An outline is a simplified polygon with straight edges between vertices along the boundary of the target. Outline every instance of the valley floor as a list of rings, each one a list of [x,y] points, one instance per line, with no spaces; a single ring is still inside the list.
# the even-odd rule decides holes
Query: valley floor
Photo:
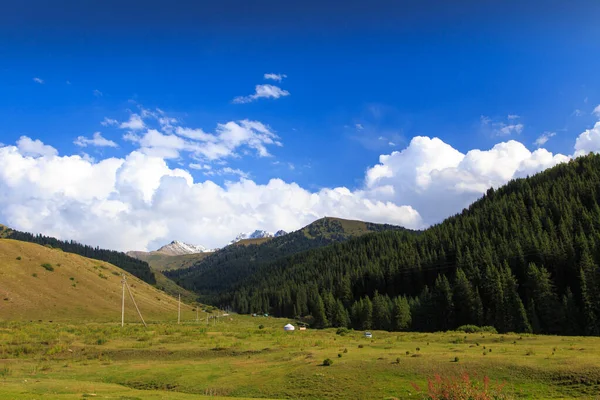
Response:
[[[417,333],[373,332],[373,339],[365,339],[360,331],[337,336],[335,329],[284,332],[283,327],[288,320],[233,315],[215,325],[190,322],[179,324],[150,323],[148,330],[140,325],[129,325],[123,328],[115,324],[0,323],[0,398],[21,399],[79,399],[83,398],[142,399],[241,398],[369,399],[420,398],[412,384],[427,387],[427,379],[439,374],[443,376],[457,376],[466,372],[473,378],[489,377],[492,383],[506,383],[502,391],[514,398],[565,399],[569,398],[594,399],[600,397],[600,338],[541,336],[509,334]],[[333,359],[333,366],[322,366],[325,358]]]

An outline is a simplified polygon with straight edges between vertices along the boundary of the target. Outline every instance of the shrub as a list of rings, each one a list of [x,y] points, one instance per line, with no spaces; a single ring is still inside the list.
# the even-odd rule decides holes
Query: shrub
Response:
[[[491,385],[489,379],[486,375],[481,382],[471,379],[469,375],[466,373],[459,377],[445,378],[437,375],[432,379],[428,379],[428,386],[426,390],[422,390],[417,384],[411,383],[412,386],[418,393],[423,394],[425,399],[447,400],[464,399],[495,400],[499,400],[508,398],[502,393],[503,385]]]
[[[460,331],[466,333],[476,333],[480,332],[481,328],[475,325],[462,325],[456,329],[456,331]]]
[[[497,329],[492,326],[484,326],[480,327],[475,325],[462,325],[456,329],[456,331],[460,331],[466,333],[486,333],[497,334]]]
[[[396,363],[399,364],[400,364],[401,359],[399,358],[400,357],[396,358]]]
[[[258,326],[258,329],[264,329],[264,324],[263,326],[262,324]]]
[[[342,354],[340,353],[338,353],[338,358],[342,358]]]
[[[455,357],[454,360],[455,363],[458,363],[459,361],[459,357]]]
[[[350,331],[347,328],[343,327],[339,328],[338,328],[336,332],[337,335],[345,336]]]
[[[19,260],[20,261],[22,259],[21,256],[19,256],[15,258],[17,259],[15,260]]]
[[[73,277],[68,278],[72,281],[73,281],[76,279]]]
[[[343,353],[348,353],[348,349],[346,348],[345,347]]]
[[[417,346],[416,351],[419,352],[420,350],[419,346],[418,348]]]
[[[48,271],[54,271],[54,267],[49,263],[43,263],[45,264],[41,264],[41,268],[42,267]]]
[[[362,348],[365,346],[361,344],[360,345],[359,343],[358,348]]]
[[[481,328],[481,332],[484,332],[492,334],[496,334],[498,333],[495,327],[491,326],[482,326]]]
[[[33,277],[37,277],[38,276],[37,273],[33,273],[32,276]]]
[[[333,360],[332,360],[328,358],[324,360],[322,365],[325,366],[331,366],[333,364]]]

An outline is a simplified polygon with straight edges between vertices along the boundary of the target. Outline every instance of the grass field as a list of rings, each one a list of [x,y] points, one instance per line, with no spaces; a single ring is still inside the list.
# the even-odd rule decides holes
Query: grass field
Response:
[[[489,376],[493,382],[506,382],[503,392],[514,398],[561,399],[600,399],[600,338],[535,336],[510,334],[420,333],[391,333],[374,331],[372,339],[365,339],[359,331],[339,336],[334,329],[283,332],[282,327],[288,320],[233,315],[221,318],[216,325],[189,321],[179,325],[151,324],[148,329],[134,323],[125,327],[106,323],[72,324],[5,322],[0,324],[0,398],[25,399],[41,397],[45,399],[78,399],[90,397],[117,399],[177,399],[233,397],[242,398],[407,399],[420,398],[411,383],[426,387],[427,378],[435,375],[454,376],[467,372],[478,377]],[[322,366],[325,358],[333,359],[333,366]]]

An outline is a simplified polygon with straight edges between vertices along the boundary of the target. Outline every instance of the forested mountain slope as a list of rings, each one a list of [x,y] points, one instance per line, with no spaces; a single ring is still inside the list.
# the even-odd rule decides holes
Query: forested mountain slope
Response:
[[[393,231],[364,236],[323,248],[304,252],[282,260],[262,265],[243,281],[234,281],[228,286],[219,284],[221,304],[230,304],[240,312],[270,312],[279,316],[303,316],[315,326],[350,326],[361,328],[434,331],[452,329],[464,324],[492,325],[501,331],[599,335],[600,328],[600,155],[589,155],[555,167],[532,177],[512,181],[498,190],[492,190],[461,213],[417,235]]]
[[[55,238],[18,231],[0,225],[0,237],[49,246],[53,248],[58,248],[66,252],[77,254],[86,257],[108,262],[132,274],[146,282],[152,284],[156,284],[156,279],[147,262],[131,257],[122,252],[112,250],[108,250],[81,244],[74,241],[63,241]]]
[[[397,230],[415,233],[400,227],[386,224],[378,224],[334,218],[322,218],[299,230],[282,236],[271,238],[259,244],[235,243],[224,248],[210,255],[189,268],[169,271],[165,271],[165,275],[173,279],[181,286],[198,293],[204,301],[217,301],[216,295],[242,282],[266,263],[281,259],[300,252],[325,246],[369,233],[390,230]]]

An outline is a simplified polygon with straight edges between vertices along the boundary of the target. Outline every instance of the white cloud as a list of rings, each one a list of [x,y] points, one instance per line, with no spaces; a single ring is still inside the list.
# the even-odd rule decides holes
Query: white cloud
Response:
[[[137,114],[134,113],[130,115],[130,119],[129,120],[122,123],[121,123],[119,127],[123,129],[136,130],[141,130],[145,128],[145,124],[141,117]]]
[[[267,74],[264,74],[264,79],[268,79],[273,80],[280,82],[285,78],[288,76],[284,74],[265,73]]]
[[[105,117],[103,121],[99,123],[103,126],[110,126],[119,125],[118,121],[117,120]]]
[[[135,151],[123,159],[111,158],[95,163],[78,156],[27,158],[14,145],[0,148],[0,202],[0,218],[14,228],[77,240],[94,245],[122,250],[154,248],[175,237],[213,247],[225,244],[239,232],[260,228],[274,231],[278,229],[293,230],[326,215],[400,224],[415,227],[421,224],[418,213],[414,209],[367,197],[365,192],[339,188],[311,192],[295,184],[273,179],[263,186],[245,178],[219,186],[211,181],[195,182],[188,172],[170,168],[163,159]],[[242,175],[239,170],[223,168],[223,173]]]
[[[93,91],[94,96],[98,97],[102,97],[103,95],[104,94],[100,91],[96,89],[96,90]]]
[[[439,222],[448,216],[458,212],[482,195],[490,187],[498,187],[513,178],[533,173],[567,160],[565,156],[552,154],[542,149],[532,153],[522,144],[513,140],[497,144],[490,150],[472,150],[464,154],[453,148],[438,138],[414,137],[408,147],[402,151],[380,156],[380,163],[367,170],[365,184],[367,189],[380,199],[390,201],[396,204],[412,205],[420,214],[425,224],[430,224]]]
[[[364,128],[362,124],[358,123],[356,124],[355,125],[356,129],[359,130],[363,130]]]
[[[110,158],[99,161],[79,156],[57,156],[57,150],[23,136],[15,146],[3,146],[0,150],[0,219],[17,229],[38,232],[99,246],[123,250],[155,248],[175,238],[212,247],[222,246],[239,232],[257,229],[293,231],[323,216],[331,216],[397,224],[412,228],[423,228],[460,211],[482,195],[490,187],[498,187],[515,178],[527,176],[568,160],[569,156],[554,154],[542,148],[531,152],[523,144],[513,140],[499,143],[489,149],[476,149],[463,153],[438,138],[414,137],[404,150],[381,155],[378,163],[366,170],[364,184],[355,190],[339,187],[311,191],[278,178],[261,185],[245,177],[244,171],[228,167],[217,168],[201,161],[189,167],[211,174],[235,177],[236,181],[219,185],[209,180],[196,182],[188,171],[170,167],[165,160],[169,152],[189,151],[190,139],[150,130],[133,140],[142,147],[123,158]],[[253,136],[270,132],[263,124],[251,121],[239,121],[220,125],[216,134],[192,133],[210,143],[249,143]],[[595,126],[579,135],[575,144],[575,156],[600,150],[600,121]]]
[[[26,136],[21,136],[17,142],[17,146],[22,155],[37,157],[38,156],[44,156],[49,157],[58,155],[58,151],[53,147],[45,144],[39,140],[33,140]]]
[[[548,140],[556,135],[556,132],[544,132],[543,134],[538,137],[534,143],[537,147],[540,147],[544,145],[544,144],[548,142]]]
[[[587,154],[591,152],[600,152],[600,122],[596,122],[593,128],[587,130],[580,134],[577,139],[575,145],[575,156],[579,156]]]
[[[86,137],[82,136],[77,137],[77,138],[74,142],[77,146],[84,147],[89,146],[87,145],[98,147],[119,147],[114,141],[104,138],[100,132],[95,132],[92,138],[90,139]]]
[[[197,170],[211,170],[212,168],[210,165],[206,164],[190,163],[189,166],[189,168]]]
[[[521,117],[517,115],[508,115],[507,119],[512,122],[506,123],[502,121],[494,121],[490,118],[486,116],[481,116],[480,119],[481,125],[484,131],[488,131],[490,133],[494,136],[508,136],[514,134],[520,134],[523,130],[525,126],[521,123],[513,122]]]
[[[234,98],[233,103],[242,104],[251,102],[261,98],[272,98],[276,99],[290,95],[288,91],[282,89],[276,86],[268,84],[264,84],[262,85],[256,85],[254,94],[246,96],[241,96]]]
[[[574,116],[579,117],[585,115],[585,111],[584,113],[583,111],[579,109],[575,109],[572,114]]]
[[[599,105],[595,107],[592,113],[597,117],[599,117],[600,119],[600,105]]]
[[[38,77],[34,77],[33,80],[35,82],[39,84],[44,84],[44,80]]]
[[[250,175],[246,172],[243,171],[239,169],[234,169],[230,167],[226,167],[221,169],[216,170],[208,169],[210,170],[204,173],[204,174],[208,176],[223,175],[233,175],[238,176],[241,178],[248,179]]]

